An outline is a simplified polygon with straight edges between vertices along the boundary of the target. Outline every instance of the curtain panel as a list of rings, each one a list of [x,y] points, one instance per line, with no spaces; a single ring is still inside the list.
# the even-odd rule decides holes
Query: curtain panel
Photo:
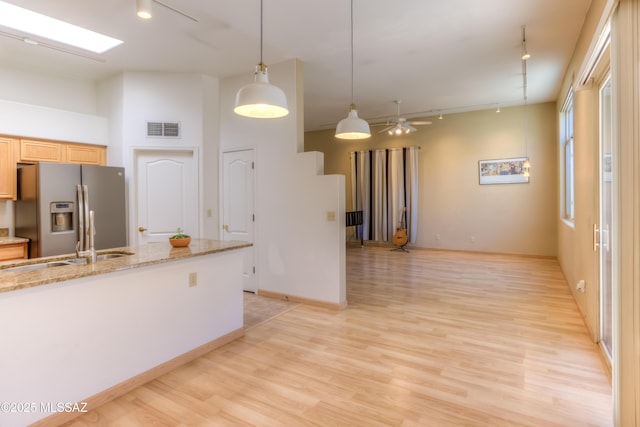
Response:
[[[357,230],[357,237],[364,240],[383,241],[390,241],[400,224],[407,228],[408,239],[409,243],[415,243],[417,235],[418,201],[418,146],[392,149],[381,149],[354,152],[350,152],[351,180],[351,187],[353,210],[363,210],[362,236],[358,235],[361,230]]]

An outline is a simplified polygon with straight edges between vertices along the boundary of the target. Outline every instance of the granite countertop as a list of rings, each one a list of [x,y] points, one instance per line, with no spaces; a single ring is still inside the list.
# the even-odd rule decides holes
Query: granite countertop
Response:
[[[0,237],[0,245],[4,245],[21,243],[25,243],[29,242],[29,239],[18,237]]]
[[[39,258],[17,262],[0,262],[0,293],[90,276],[135,268],[231,250],[252,246],[251,243],[236,241],[224,241],[204,239],[193,239],[188,247],[180,248],[174,248],[167,242],[152,243],[139,246],[129,246],[98,251],[97,254],[120,253],[126,253],[127,256],[102,260],[94,264],[75,264],[18,272],[5,271],[4,269],[11,267],[57,261],[76,258],[75,254]]]

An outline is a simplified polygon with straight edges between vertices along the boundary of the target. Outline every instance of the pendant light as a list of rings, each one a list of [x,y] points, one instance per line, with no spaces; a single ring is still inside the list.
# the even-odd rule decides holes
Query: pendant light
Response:
[[[136,12],[138,17],[142,19],[148,20],[153,17],[152,2],[154,2],[195,22],[199,20],[188,13],[168,4],[160,0],[136,0]]]
[[[263,51],[263,0],[260,0],[260,61],[256,68],[254,75],[254,82],[243,87],[237,92],[234,112],[239,115],[254,118],[277,118],[286,116],[289,113],[285,94],[281,89],[269,83],[267,68],[262,59]]]
[[[362,139],[369,138],[371,135],[369,124],[364,120],[358,117],[357,108],[353,100],[354,99],[353,92],[354,73],[353,69],[354,60],[353,23],[353,0],[351,0],[351,102],[349,112],[347,117],[339,122],[336,129],[335,137],[341,139]]]
[[[151,19],[152,17],[152,0],[137,0],[137,16],[143,19]]]

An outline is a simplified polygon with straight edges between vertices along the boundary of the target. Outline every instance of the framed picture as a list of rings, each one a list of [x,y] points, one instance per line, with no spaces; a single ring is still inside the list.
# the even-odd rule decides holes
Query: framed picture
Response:
[[[490,160],[479,160],[479,182],[481,185],[488,184],[500,184],[525,183],[529,183],[529,177],[524,175],[524,162],[528,159],[526,157],[514,158]]]

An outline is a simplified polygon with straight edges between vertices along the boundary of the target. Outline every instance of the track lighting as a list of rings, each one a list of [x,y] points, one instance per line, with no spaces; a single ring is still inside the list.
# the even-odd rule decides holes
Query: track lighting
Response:
[[[152,1],[179,14],[195,22],[199,22],[196,18],[183,11],[172,6],[162,1],[158,0],[136,0],[136,12],[137,16],[143,19],[147,20],[152,18],[153,14],[152,9]]]
[[[529,60],[531,56],[528,51],[527,48],[525,32],[525,26],[521,26],[522,34],[522,38],[521,42],[522,48],[522,52],[521,59],[524,61]]]
[[[151,19],[152,17],[152,0],[137,0],[137,16],[143,19]]]
[[[522,66],[523,89],[524,107],[524,116],[525,148],[525,155],[526,159],[523,165],[523,174],[525,177],[529,177],[530,163],[528,157],[528,107],[527,84],[527,61],[530,57],[526,50],[526,41],[525,26],[522,26],[522,42],[523,54],[521,58]]]

